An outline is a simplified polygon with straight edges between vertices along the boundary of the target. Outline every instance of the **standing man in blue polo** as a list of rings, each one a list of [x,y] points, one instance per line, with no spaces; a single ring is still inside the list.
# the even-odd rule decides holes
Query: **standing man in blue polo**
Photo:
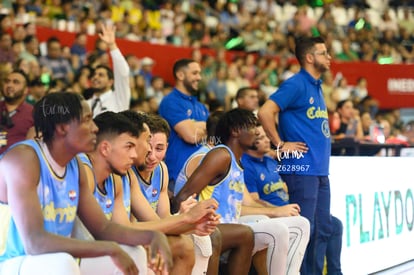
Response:
[[[288,186],[290,202],[299,204],[302,216],[306,217],[311,223],[311,238],[305,256],[301,271],[301,275],[322,275],[323,263],[323,258],[326,253],[327,242],[332,230],[330,207],[329,161],[331,150],[331,143],[328,119],[328,113],[323,96],[320,77],[325,72],[329,70],[331,57],[322,38],[318,37],[304,37],[296,40],[295,55],[301,66],[301,71],[284,82],[270,97],[259,110],[258,116],[268,137],[276,147],[276,156],[280,162],[277,170]],[[279,124],[276,128],[276,116],[278,116]]]
[[[199,63],[191,59],[181,59],[176,61],[173,67],[173,72],[176,83],[175,87],[171,93],[164,97],[160,104],[159,113],[168,122],[171,129],[171,134],[169,138],[169,144],[165,161],[167,165],[171,183],[175,182],[175,180],[181,168],[184,164],[188,157],[200,147],[201,143],[206,137],[206,123],[209,113],[205,105],[199,102],[195,95],[197,94],[199,83],[201,79],[201,68]],[[174,184],[169,184],[172,188]]]

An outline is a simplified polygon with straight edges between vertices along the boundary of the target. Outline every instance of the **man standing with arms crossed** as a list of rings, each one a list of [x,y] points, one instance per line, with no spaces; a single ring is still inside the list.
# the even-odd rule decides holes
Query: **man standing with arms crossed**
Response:
[[[195,61],[191,59],[183,59],[176,61],[173,67],[173,73],[176,81],[176,85],[172,92],[162,99],[159,109],[160,115],[167,121],[171,129],[171,134],[165,160],[170,178],[170,182],[174,182],[180,170],[187,158],[199,148],[201,142],[206,136],[206,123],[209,113],[207,109],[203,104],[199,102],[195,95],[198,93],[198,86],[201,79],[201,69],[199,64]]]
[[[320,78],[321,74],[329,70],[331,59],[323,39],[319,37],[304,37],[296,41],[295,55],[301,66],[300,72],[284,82],[279,88],[259,110],[258,117],[271,141],[276,147],[276,156],[280,163],[278,170],[288,187],[290,202],[299,204],[301,210],[301,215],[309,219],[311,226],[311,240],[307,250],[300,274],[322,274],[323,258],[326,253],[327,238],[331,232],[329,168],[329,161],[331,150],[331,144],[327,109],[323,97]],[[279,124],[276,129],[276,115],[279,115]]]

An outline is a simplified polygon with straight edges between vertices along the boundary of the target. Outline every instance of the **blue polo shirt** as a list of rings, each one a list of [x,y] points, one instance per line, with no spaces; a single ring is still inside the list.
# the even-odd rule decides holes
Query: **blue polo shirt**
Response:
[[[285,184],[277,171],[278,163],[273,159],[268,156],[264,156],[263,158],[257,158],[244,153],[241,160],[244,170],[244,176],[245,184],[249,192],[253,193],[255,192],[259,194],[259,198],[272,204],[278,206],[282,206],[289,203],[289,198]]]
[[[328,112],[325,104],[321,87],[322,81],[315,79],[305,70],[301,68],[300,72],[283,82],[277,91],[270,96],[270,100],[274,101],[280,108],[279,119],[279,133],[282,140],[294,142],[297,141],[306,143],[309,149],[307,153],[303,154],[299,152],[279,153],[279,158],[281,165],[277,171],[281,174],[291,174],[317,176],[327,176],[329,173],[329,161],[331,150],[331,143],[328,119]]]
[[[167,164],[170,180],[175,180],[181,168],[189,156],[197,150],[202,144],[191,144],[186,142],[180,137],[178,135],[174,128],[179,122],[189,119],[197,121],[207,121],[209,113],[205,105],[199,102],[195,96],[190,96],[186,95],[175,88],[174,88],[172,92],[163,98],[159,107],[159,114],[168,122],[171,129],[171,133],[169,139],[169,145],[166,154],[165,162]]]

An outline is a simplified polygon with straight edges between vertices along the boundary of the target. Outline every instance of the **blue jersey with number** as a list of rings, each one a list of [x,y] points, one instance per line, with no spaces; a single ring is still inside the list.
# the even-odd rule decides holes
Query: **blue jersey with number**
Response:
[[[292,174],[316,176],[327,176],[329,173],[329,160],[331,152],[331,147],[330,130],[328,120],[328,112],[325,104],[321,87],[321,80],[316,80],[305,70],[301,68],[301,71],[282,83],[278,90],[268,98],[273,101],[280,107],[279,120],[279,133],[282,140],[286,142],[305,142],[309,150],[305,153],[296,151],[290,152],[279,152],[278,157],[281,162],[281,166],[279,170],[281,174]]]
[[[70,237],[76,215],[79,198],[79,170],[77,158],[73,158],[66,166],[66,170],[63,177],[59,177],[51,168],[39,143],[33,140],[27,140],[15,144],[12,148],[16,146],[26,145],[32,147],[37,154],[40,168],[40,177],[37,189],[37,193],[43,216],[44,229],[50,233],[66,237]],[[10,210],[10,206],[6,204],[0,204],[0,262],[14,257],[26,255],[22,240],[16,226]],[[30,215],[30,209],[27,209],[27,214]]]

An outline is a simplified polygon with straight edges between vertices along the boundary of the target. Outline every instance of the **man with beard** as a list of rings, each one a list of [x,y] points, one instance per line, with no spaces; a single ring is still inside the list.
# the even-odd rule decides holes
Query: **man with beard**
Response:
[[[300,274],[322,274],[323,264],[323,258],[326,253],[327,240],[331,233],[332,229],[330,210],[329,160],[331,152],[331,143],[327,109],[325,104],[321,87],[321,74],[329,70],[331,57],[322,38],[317,37],[297,39],[295,53],[301,67],[300,72],[283,82],[279,88],[265,103],[259,110],[258,116],[268,137],[276,148],[276,156],[280,162],[278,171],[282,178],[287,184],[291,203],[297,203],[301,209],[301,215],[307,218],[311,225],[311,236]],[[275,116],[279,116],[279,124],[276,129]]]
[[[115,26],[108,27],[102,26],[102,33],[99,34],[100,39],[106,43],[109,48],[114,70],[113,72],[109,67],[102,65],[98,65],[93,72],[91,79],[91,87],[94,93],[92,97],[88,99],[88,103],[91,108],[94,117],[103,112],[108,111],[119,112],[129,109],[131,95],[130,84],[129,85],[130,70],[128,64],[117,46],[115,39]]]
[[[26,95],[28,94],[28,79],[25,73],[20,70],[14,70],[6,78],[4,82],[2,92],[4,100],[0,102],[0,154],[13,144],[19,141],[25,140],[29,130],[33,130],[34,121],[32,115],[33,106],[25,102]]]
[[[209,115],[207,108],[203,104],[199,102],[196,96],[197,95],[199,83],[201,79],[201,69],[199,64],[195,61],[191,59],[182,59],[175,62],[173,69],[174,77],[176,81],[176,85],[172,92],[163,98],[160,104],[159,113],[168,122],[171,129],[171,134],[169,138],[169,146],[166,155],[165,161],[167,165],[171,183],[169,188],[173,188],[173,184],[180,170],[187,158],[199,148],[202,140],[206,138],[206,121]]]

